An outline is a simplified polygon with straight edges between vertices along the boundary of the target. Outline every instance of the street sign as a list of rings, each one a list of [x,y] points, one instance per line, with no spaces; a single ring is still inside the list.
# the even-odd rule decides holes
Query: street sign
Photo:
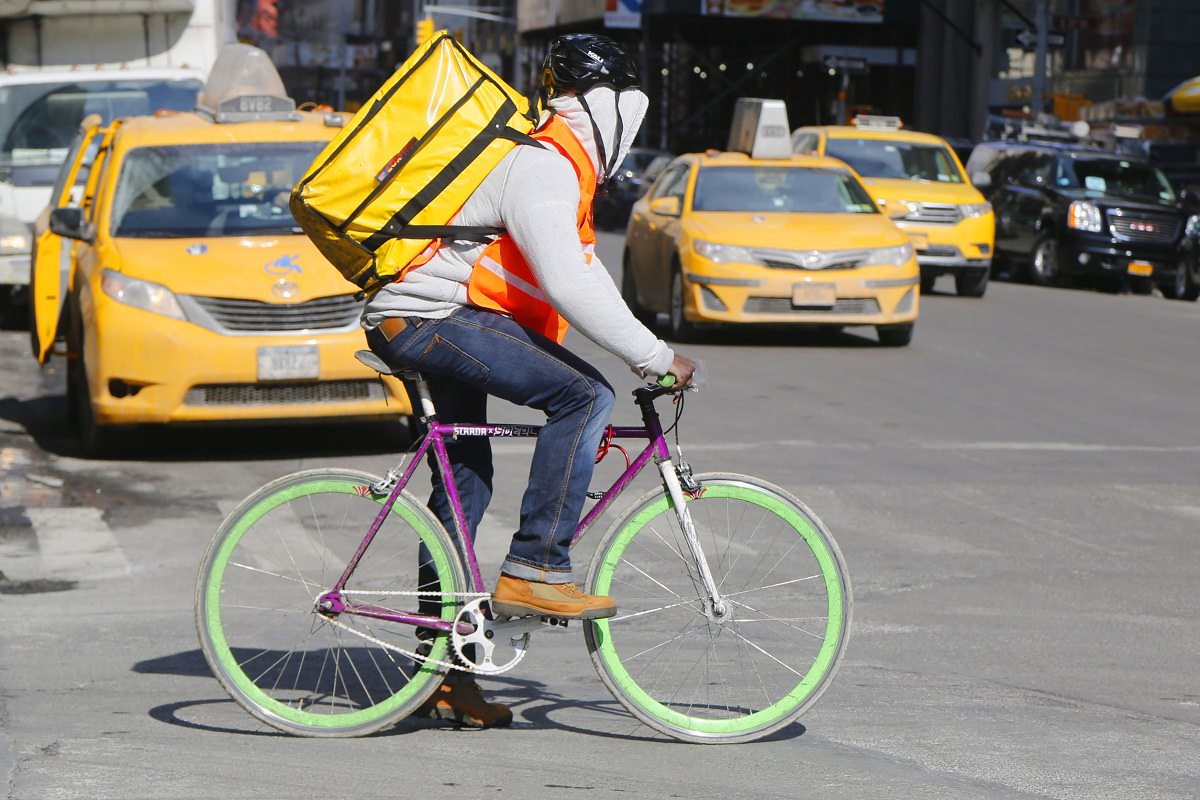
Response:
[[[1028,29],[1022,29],[1014,38],[1016,42],[1026,51],[1031,51],[1036,48],[1037,40],[1037,35],[1035,31]],[[1052,31],[1048,33],[1046,38],[1047,46],[1051,48],[1062,48],[1065,44],[1065,36],[1062,32],[1056,31]]]
[[[868,69],[868,63],[866,59],[861,57],[854,57],[831,55],[825,55],[821,57],[821,62],[823,69],[849,73],[865,73]]]

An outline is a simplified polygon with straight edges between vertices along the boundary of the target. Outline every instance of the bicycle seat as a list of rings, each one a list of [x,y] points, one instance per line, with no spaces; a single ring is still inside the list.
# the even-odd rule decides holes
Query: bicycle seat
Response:
[[[419,372],[415,370],[394,370],[370,350],[360,350],[355,353],[356,359],[366,366],[375,371],[387,375],[394,375],[403,379],[418,381],[423,380]]]

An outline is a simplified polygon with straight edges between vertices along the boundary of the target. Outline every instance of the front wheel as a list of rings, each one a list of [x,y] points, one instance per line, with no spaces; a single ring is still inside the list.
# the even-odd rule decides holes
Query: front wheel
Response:
[[[1058,242],[1050,235],[1046,235],[1039,240],[1035,247],[1029,266],[1029,278],[1035,284],[1041,286],[1048,286],[1055,285],[1059,280],[1061,275]]]
[[[674,738],[699,743],[736,743],[759,739],[789,724],[814,703],[831,682],[847,647],[853,598],[844,559],[824,525],[799,500],[769,483],[743,475],[713,473],[696,476],[703,488],[687,502],[690,516],[726,609],[715,609],[702,585],[669,496],[660,489],[645,495],[610,528],[590,562],[587,591],[615,597],[618,615],[584,625],[588,648],[600,678],[623,706],[642,722]]]
[[[648,328],[652,328],[656,320],[656,314],[643,306],[638,302],[636,283],[631,254],[628,249],[624,253],[622,269],[621,295],[635,318]]]
[[[914,327],[912,323],[893,325],[880,325],[875,327],[880,345],[887,347],[900,347],[907,346],[911,343]]]
[[[955,274],[956,293],[960,296],[971,297],[983,297],[987,288],[989,277],[988,269],[976,270],[962,271]]]
[[[212,540],[198,574],[195,598],[195,620],[202,650],[214,675],[233,699],[260,720],[287,733],[315,737],[356,736],[374,732],[411,713],[439,685],[449,657],[449,634],[424,631],[419,639],[415,625],[318,608],[317,600],[334,585],[354,556],[386,498],[369,491],[375,477],[354,470],[326,469],[294,473],[260,488],[229,514]],[[452,541],[426,508],[406,493],[401,493],[342,590],[343,599],[365,605],[419,611],[451,621],[464,601],[454,596],[467,586]]]
[[[1192,277],[1187,260],[1181,260],[1179,264],[1171,287],[1172,291],[1171,298],[1191,302],[1196,301],[1200,294],[1200,285]]]
[[[669,330],[670,338],[676,342],[687,342],[693,340],[696,335],[695,325],[687,319],[685,314],[686,294],[686,288],[680,267],[676,265],[672,272],[670,291],[669,314]]]

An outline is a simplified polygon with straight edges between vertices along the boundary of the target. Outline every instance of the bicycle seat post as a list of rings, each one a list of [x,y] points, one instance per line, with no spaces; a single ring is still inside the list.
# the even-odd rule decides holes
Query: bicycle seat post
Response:
[[[421,374],[414,370],[407,370],[398,373],[406,385],[411,396],[415,394],[416,403],[420,408],[421,421],[427,424],[436,418],[436,411],[427,382]]]

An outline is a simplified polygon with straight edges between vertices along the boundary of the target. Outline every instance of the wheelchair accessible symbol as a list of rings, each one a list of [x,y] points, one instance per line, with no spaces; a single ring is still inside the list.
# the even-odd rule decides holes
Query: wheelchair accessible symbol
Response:
[[[299,274],[303,272],[298,262],[299,254],[281,256],[275,260],[264,265],[264,269],[268,274],[280,276],[289,274],[293,272]]]

